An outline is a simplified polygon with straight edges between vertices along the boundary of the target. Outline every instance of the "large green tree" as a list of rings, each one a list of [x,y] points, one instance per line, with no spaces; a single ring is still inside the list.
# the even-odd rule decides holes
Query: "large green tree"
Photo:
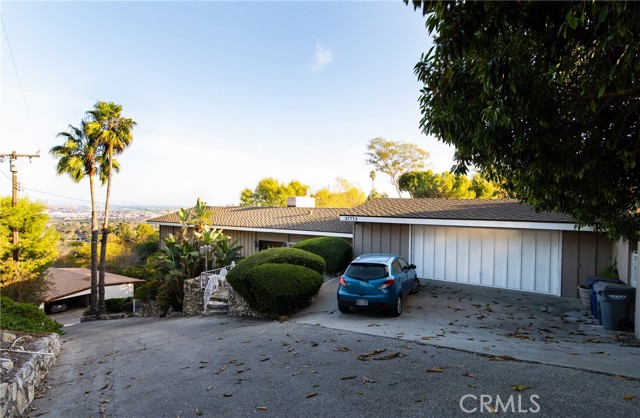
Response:
[[[109,229],[109,209],[111,188],[113,175],[120,167],[114,163],[115,156],[123,153],[126,148],[130,146],[133,140],[132,130],[136,123],[133,119],[122,116],[122,106],[111,102],[98,101],[87,114],[89,121],[86,126],[87,135],[99,143],[102,156],[106,161],[105,175],[107,184],[102,231],[98,288],[98,309],[100,313],[106,312],[105,297],[105,266]]]
[[[58,254],[56,245],[59,240],[59,235],[53,227],[48,227],[47,223],[49,218],[44,204],[23,199],[18,200],[17,206],[12,206],[12,197],[0,197],[0,293],[20,302],[41,303],[46,289],[45,274],[46,270],[56,258]],[[19,231],[19,241],[16,247],[12,239],[14,230]],[[13,252],[18,248],[18,261],[13,260]]]
[[[317,207],[348,208],[358,206],[366,201],[366,194],[354,184],[343,178],[337,177],[335,180],[335,185],[332,187],[326,187],[319,190],[315,193],[315,202]]]
[[[640,3],[617,1],[546,2],[530,1],[509,2],[415,1],[413,6],[422,8],[434,44],[415,67],[415,73],[424,84],[419,101],[423,117],[420,124],[424,132],[455,146],[456,172],[463,173],[475,166],[494,178],[506,179],[507,187],[538,210],[553,210],[571,215],[580,224],[606,231],[613,237],[638,238],[640,223]]]
[[[431,170],[425,171],[413,171],[402,174],[399,179],[400,189],[409,193],[412,198],[458,198],[467,199],[478,198],[483,199],[503,197],[502,191],[499,184],[486,180],[483,176],[477,173],[471,179],[465,175],[453,174],[449,172],[435,173]]]
[[[267,177],[259,181],[254,190],[247,188],[241,191],[240,198],[240,206],[286,207],[288,197],[300,196],[304,196],[310,187],[296,180],[292,180],[287,184],[281,183],[273,177]]]
[[[104,170],[99,169],[105,167],[105,160],[100,156],[98,151],[99,145],[95,138],[86,135],[87,122],[83,120],[79,128],[69,125],[68,132],[60,132],[57,136],[64,140],[63,144],[51,148],[50,154],[57,158],[56,171],[58,175],[68,174],[75,183],[80,182],[85,176],[89,178],[91,209],[91,275],[90,308],[91,314],[96,314],[98,310],[98,258],[97,254],[98,242],[98,225],[95,194],[95,178],[97,175],[104,184]]]
[[[394,141],[379,137],[370,140],[367,146],[366,156],[367,156],[366,162],[371,165],[378,171],[389,176],[390,182],[395,188],[400,197],[401,192],[399,184],[399,178],[401,174],[408,171],[417,170],[424,168],[425,162],[429,156],[428,152],[421,149],[415,144]]]

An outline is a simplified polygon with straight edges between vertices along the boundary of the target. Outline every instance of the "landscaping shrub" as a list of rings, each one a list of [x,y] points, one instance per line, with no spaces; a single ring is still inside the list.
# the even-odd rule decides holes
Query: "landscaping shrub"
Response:
[[[132,298],[114,298],[106,299],[105,303],[107,310],[107,312],[111,313],[132,312],[133,307],[132,302]]]
[[[0,296],[0,328],[7,330],[31,332],[61,333],[63,326],[59,323],[47,317],[44,312],[34,305],[23,303],[17,303],[5,296]]]
[[[319,237],[302,241],[294,245],[295,248],[310,252],[319,255],[325,260],[326,266],[325,270],[328,275],[334,276],[344,271],[352,260],[353,256],[352,248],[343,238],[335,237]]]
[[[143,284],[135,287],[134,292],[134,297],[143,301],[155,300],[156,299],[161,282],[158,280],[150,280]]]
[[[182,311],[183,292],[181,287],[182,285],[182,281],[175,278],[166,280],[159,288],[156,299],[159,310],[162,316],[168,312],[169,308],[173,308],[174,311]]]
[[[252,296],[249,290],[249,286],[248,272],[254,267],[265,264],[286,264],[302,266],[310,269],[322,275],[325,268],[325,261],[319,256],[300,249],[290,248],[272,248],[254,254],[242,260],[231,270],[227,276],[227,281],[233,288],[237,292],[251,305],[253,301],[251,300]]]
[[[282,315],[291,313],[309,305],[312,298],[319,290],[324,280],[320,273],[303,266],[288,264],[275,264],[269,263],[256,266],[249,270],[247,275],[250,286],[251,299],[250,306],[257,311],[271,315]]]

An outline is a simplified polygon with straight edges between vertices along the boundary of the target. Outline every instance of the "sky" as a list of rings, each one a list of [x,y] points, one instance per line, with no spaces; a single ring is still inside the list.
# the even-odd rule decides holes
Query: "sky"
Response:
[[[54,2],[0,1],[2,20],[0,118],[0,153],[33,154],[40,150],[40,158],[17,160],[20,196],[50,204],[88,205],[90,185],[86,179],[76,184],[67,176],[56,176],[56,160],[48,153],[52,146],[63,144],[57,134],[80,122],[97,101],[112,101],[123,106],[122,114],[137,121],[131,146],[118,158],[122,169],[113,179],[111,204],[125,206],[194,206],[197,197],[211,205],[238,205],[241,189],[254,188],[261,178],[274,177],[285,184],[294,179],[310,186],[312,192],[335,184],[335,177],[343,177],[368,193],[372,187],[365,153],[368,140],[379,136],[396,141],[414,143],[430,153],[427,167],[439,172],[451,169],[453,149],[421,132],[418,100],[421,86],[412,69],[432,44],[421,14],[399,0],[369,2],[351,1],[281,2],[211,1],[189,2],[138,1],[134,2]],[[7,159],[0,164],[0,196],[11,195],[10,165]],[[397,196],[386,176],[378,172],[375,189]],[[98,203],[104,202],[105,188],[97,189]]]

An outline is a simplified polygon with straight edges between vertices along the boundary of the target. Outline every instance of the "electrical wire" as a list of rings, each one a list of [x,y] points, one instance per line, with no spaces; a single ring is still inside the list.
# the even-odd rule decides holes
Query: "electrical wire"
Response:
[[[18,83],[21,94],[25,107],[27,115],[31,128],[34,139],[38,144],[37,136],[30,109],[27,101],[17,67],[14,57],[4,21],[2,16],[0,13],[0,19],[7,44],[9,52]]]

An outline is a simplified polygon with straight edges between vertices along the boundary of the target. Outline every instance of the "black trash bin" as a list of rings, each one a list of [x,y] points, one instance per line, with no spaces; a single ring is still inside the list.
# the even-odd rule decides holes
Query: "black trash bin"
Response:
[[[605,329],[612,330],[625,330],[630,324],[631,307],[634,300],[635,292],[635,288],[629,286],[623,283],[615,283],[603,281],[598,281],[593,285],[593,289],[597,296],[597,305],[599,322]]]
[[[594,319],[599,319],[598,310],[598,304],[597,297],[596,293],[593,288],[593,285],[598,282],[605,282],[618,283],[622,284],[623,282],[618,279],[606,278],[596,276],[592,276],[587,278],[586,283],[590,290],[591,309],[591,313]],[[602,321],[599,322],[602,323]]]

